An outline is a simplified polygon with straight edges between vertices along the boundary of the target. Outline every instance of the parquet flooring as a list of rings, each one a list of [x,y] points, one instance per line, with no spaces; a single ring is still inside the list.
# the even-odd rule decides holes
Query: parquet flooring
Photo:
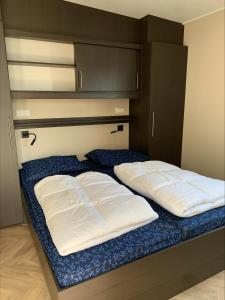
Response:
[[[225,272],[221,272],[213,277],[208,279],[203,282],[180,294],[170,299],[171,300],[225,300]]]
[[[20,225],[0,230],[0,300],[50,300],[50,296],[47,287],[42,271],[28,226],[24,225]],[[224,293],[224,271],[198,285],[171,299],[172,300],[225,300]]]
[[[50,300],[50,298],[44,277],[34,245],[28,226],[23,225],[21,226],[16,226],[4,229],[0,231],[0,300]]]

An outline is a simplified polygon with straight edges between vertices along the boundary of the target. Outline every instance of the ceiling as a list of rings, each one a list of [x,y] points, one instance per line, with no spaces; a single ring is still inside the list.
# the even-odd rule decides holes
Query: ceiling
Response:
[[[137,18],[141,18],[149,14],[161,17],[175,21],[185,23],[194,19],[214,12],[220,10],[224,8],[224,0],[67,0],[67,1],[108,11],[120,14]]]

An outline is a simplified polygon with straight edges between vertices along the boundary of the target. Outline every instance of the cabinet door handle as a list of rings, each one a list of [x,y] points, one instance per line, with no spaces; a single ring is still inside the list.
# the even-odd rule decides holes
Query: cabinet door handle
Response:
[[[8,130],[10,142],[10,146],[12,149],[13,146],[12,139],[11,124],[10,118],[8,116]]]
[[[136,88],[138,92],[139,89],[139,74],[137,72],[136,79]]]
[[[155,112],[152,112],[152,137],[154,137],[155,129]]]
[[[83,74],[81,70],[79,70],[79,76],[80,74],[79,79],[79,88],[82,89],[83,87]]]
[[[78,71],[76,67],[75,68],[75,91],[77,91],[79,87],[78,84]]]

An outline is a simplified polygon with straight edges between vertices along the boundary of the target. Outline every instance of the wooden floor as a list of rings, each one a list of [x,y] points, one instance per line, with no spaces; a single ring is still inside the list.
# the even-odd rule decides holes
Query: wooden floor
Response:
[[[50,300],[50,298],[42,271],[28,226],[24,225],[20,225],[1,230],[0,231],[0,300]],[[171,299],[172,300],[225,300],[224,293],[225,286],[224,281],[225,277],[225,273],[223,272],[215,276],[198,285]]]

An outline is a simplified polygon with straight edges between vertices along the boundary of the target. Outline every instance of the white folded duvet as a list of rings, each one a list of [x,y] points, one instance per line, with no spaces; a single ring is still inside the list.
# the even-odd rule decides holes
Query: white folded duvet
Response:
[[[114,171],[117,177],[125,184],[137,192],[146,197],[150,198],[170,212],[180,217],[190,217],[221,206],[225,205],[225,182],[221,180],[212,179],[190,171],[183,170],[173,165],[159,161],[146,161],[148,162],[127,163],[114,167]]]
[[[59,175],[47,177],[36,184],[34,188],[36,196],[43,210],[52,239],[60,255],[64,256],[96,245],[117,237],[123,234],[153,221],[159,217],[153,210],[144,198],[135,195],[125,187],[119,184],[109,176],[98,172],[87,172],[75,177],[64,175]]]

